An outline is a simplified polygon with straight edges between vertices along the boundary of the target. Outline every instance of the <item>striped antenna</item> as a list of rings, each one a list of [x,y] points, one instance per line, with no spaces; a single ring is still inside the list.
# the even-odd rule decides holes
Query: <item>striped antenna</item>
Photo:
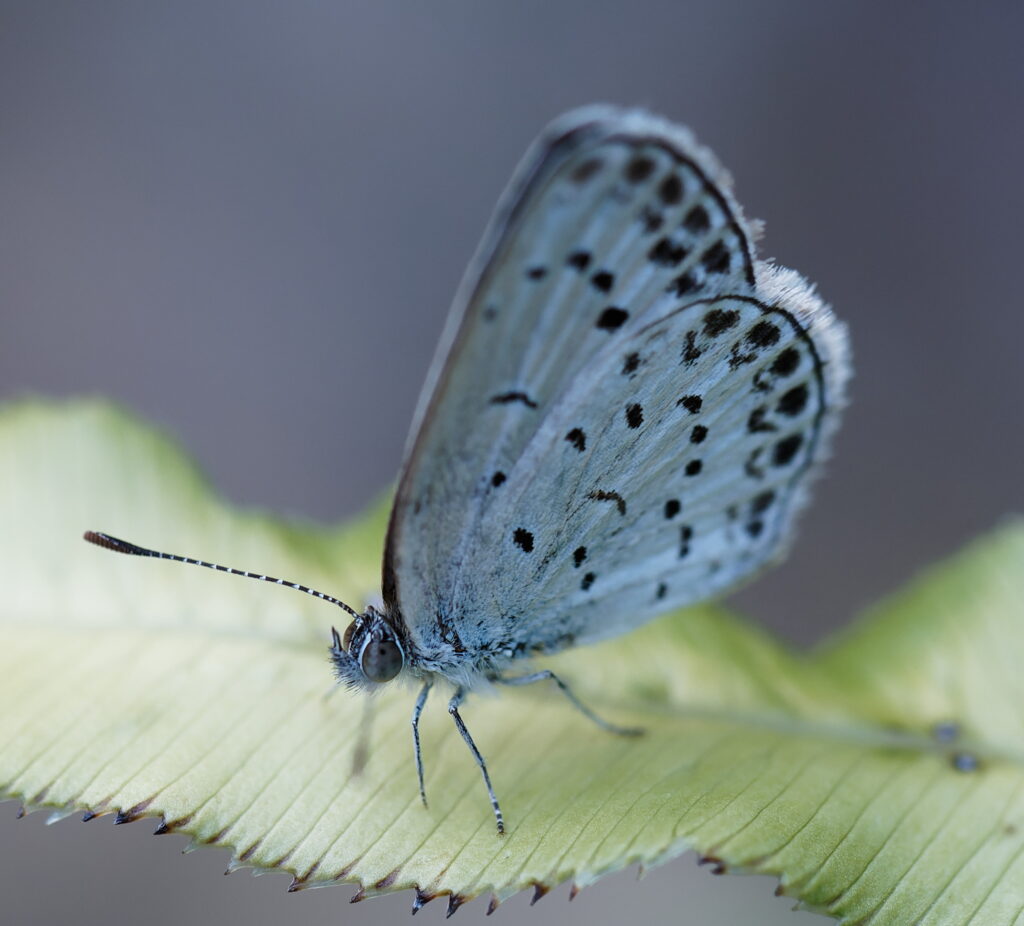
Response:
[[[294,589],[338,606],[355,618],[361,617],[355,610],[340,600],[300,584],[260,574],[254,573],[200,560],[144,548],[104,533],[91,531],[86,531],[83,536],[84,540],[100,547],[124,554],[162,559],[203,567],[235,575],[267,582]]]

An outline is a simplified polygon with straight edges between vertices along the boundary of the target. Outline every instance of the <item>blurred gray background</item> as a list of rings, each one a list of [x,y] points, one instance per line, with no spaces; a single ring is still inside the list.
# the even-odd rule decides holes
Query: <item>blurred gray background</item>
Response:
[[[768,220],[763,252],[808,275],[851,327],[856,365],[853,400],[833,461],[789,563],[737,596],[736,605],[793,641],[810,644],[932,561],[1022,506],[1020,218],[1024,213],[1023,6],[867,2],[539,2],[177,2],[0,2],[0,396],[102,394],[116,397],[177,434],[230,500],[331,522],[355,512],[395,474],[411,411],[455,286],[510,170],[544,122],[568,107],[595,100],[643,104],[691,125],[731,169],[748,214]],[[383,923],[405,918],[409,895],[347,907],[347,887],[286,896],[286,878],[220,877],[226,854],[209,850],[179,859],[180,838],[149,839],[149,824],[16,822],[12,803],[0,815],[0,904],[5,922],[78,924],[214,922]],[[605,880],[567,906],[564,888],[532,910],[518,897],[494,916],[509,923],[667,921],[708,924],[825,922],[775,899],[768,879],[712,878],[686,856],[635,885],[629,872]],[[479,920],[486,904],[477,901],[458,916]],[[419,915],[436,921],[444,911],[440,902]]]

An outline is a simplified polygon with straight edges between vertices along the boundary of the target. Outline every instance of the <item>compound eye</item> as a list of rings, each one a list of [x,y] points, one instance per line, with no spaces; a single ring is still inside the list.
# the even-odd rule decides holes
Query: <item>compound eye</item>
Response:
[[[402,651],[395,641],[387,638],[379,639],[370,638],[364,646],[360,656],[360,665],[363,672],[371,682],[382,683],[392,680],[402,669],[404,662],[404,657]]]
[[[352,638],[356,625],[356,621],[352,621],[345,630],[342,640],[344,651],[349,652]]]

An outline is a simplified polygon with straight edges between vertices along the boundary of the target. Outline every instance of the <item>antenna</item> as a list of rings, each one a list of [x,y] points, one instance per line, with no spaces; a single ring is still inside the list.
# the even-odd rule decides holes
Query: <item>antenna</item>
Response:
[[[338,606],[355,618],[361,617],[354,609],[340,600],[303,585],[261,574],[254,573],[183,556],[147,549],[104,533],[91,531],[86,531],[83,536],[84,540],[105,549],[124,554],[162,559],[203,567],[230,574],[259,580],[294,589]]]

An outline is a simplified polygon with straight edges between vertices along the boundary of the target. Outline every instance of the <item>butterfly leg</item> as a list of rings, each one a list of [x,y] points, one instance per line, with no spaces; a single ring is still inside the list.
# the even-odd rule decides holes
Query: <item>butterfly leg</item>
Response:
[[[504,825],[503,816],[496,795],[492,786],[488,771],[484,760],[459,713],[458,708],[465,698],[466,690],[459,686],[449,702],[448,709],[462,738],[472,753],[482,773],[496,820],[498,835],[504,835]]]
[[[542,670],[528,675],[513,677],[495,677],[492,681],[509,686],[522,686],[548,680],[553,681],[567,698],[573,706],[599,727],[604,730],[621,736],[635,736],[643,734],[643,728],[620,726],[607,721],[595,713],[582,702],[577,697],[563,680],[549,670]]]
[[[353,776],[359,776],[365,767],[369,753],[374,711],[374,705],[372,697],[367,694],[364,698],[363,710],[356,745],[353,752],[352,767]]]
[[[412,720],[412,727],[415,759],[418,777],[420,794],[424,807],[428,806],[425,792],[424,775],[419,729],[420,717],[433,684],[433,679],[428,679],[424,684],[415,703]]]

